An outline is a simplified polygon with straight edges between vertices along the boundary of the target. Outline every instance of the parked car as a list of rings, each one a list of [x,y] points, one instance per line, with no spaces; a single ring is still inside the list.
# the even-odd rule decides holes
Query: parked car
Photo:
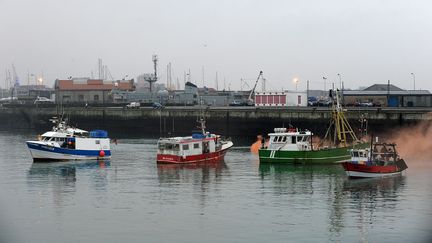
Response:
[[[136,108],[137,110],[140,106],[140,103],[138,102],[131,102],[131,103],[126,105],[126,108],[130,108],[131,109]]]
[[[234,100],[230,102],[229,105],[230,106],[242,106],[243,105],[240,101],[236,100]]]
[[[330,99],[321,99],[323,100],[318,100],[317,103],[318,106],[331,106],[332,102]]]
[[[355,106],[366,107],[370,107],[374,106],[372,102],[357,102],[356,101]]]
[[[35,99],[34,104],[54,104],[54,101],[48,98],[44,97],[40,97],[38,96],[36,100]]]
[[[308,106],[318,106],[318,101],[316,97],[308,97]]]
[[[152,105],[153,108],[155,109],[159,109],[163,108],[163,105],[158,102],[154,102]]]

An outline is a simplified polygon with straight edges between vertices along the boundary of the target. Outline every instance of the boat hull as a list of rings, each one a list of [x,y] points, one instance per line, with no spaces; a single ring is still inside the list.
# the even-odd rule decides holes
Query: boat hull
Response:
[[[81,150],[62,148],[49,146],[37,143],[31,142],[26,142],[32,156],[34,162],[47,162],[56,161],[79,160],[86,160],[109,159],[111,158],[111,154],[110,150],[104,150],[104,155],[102,158],[100,155],[100,150]]]
[[[228,146],[223,146],[222,149],[211,153],[207,153],[203,154],[186,156],[182,156],[167,154],[157,154],[157,162],[160,163],[184,164],[192,163],[211,162],[218,162],[224,160],[224,157],[229,148],[233,146],[232,142],[226,145]]]
[[[318,150],[308,151],[285,151],[281,150],[259,149],[259,157],[260,163],[281,163],[304,164],[325,164],[340,163],[349,160],[351,157],[349,153],[348,149],[353,148],[365,148],[371,145],[367,143],[362,143],[352,146]]]
[[[384,177],[398,175],[407,168],[405,163],[401,164],[402,162],[391,165],[383,166],[371,165],[361,164],[357,164],[349,162],[345,162],[341,164],[345,170],[347,175],[352,178],[363,178]]]

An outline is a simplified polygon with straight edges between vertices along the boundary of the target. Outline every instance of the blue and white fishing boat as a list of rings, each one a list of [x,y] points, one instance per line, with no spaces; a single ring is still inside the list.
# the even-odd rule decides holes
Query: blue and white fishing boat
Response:
[[[67,160],[109,159],[111,157],[110,144],[110,140],[106,131],[102,130],[87,131],[69,126],[66,122],[61,119],[54,118],[50,120],[55,124],[52,130],[44,133],[40,136],[38,141],[25,141],[35,162],[43,162]]]

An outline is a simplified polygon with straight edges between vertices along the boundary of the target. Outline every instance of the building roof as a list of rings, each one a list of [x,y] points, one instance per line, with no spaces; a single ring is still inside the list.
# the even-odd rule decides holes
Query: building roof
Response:
[[[344,90],[343,93],[344,96],[382,96],[389,95],[410,96],[422,96],[426,95],[427,96],[432,94],[427,90],[408,90],[394,91],[390,91],[388,92],[387,90],[383,91],[379,91],[361,90]]]
[[[113,89],[126,90],[131,91],[135,90],[134,81],[133,79],[131,80],[106,81],[98,79],[89,79],[85,78],[83,79],[57,80],[55,82],[55,89],[58,90],[79,91],[96,90],[106,90],[108,91]]]
[[[392,84],[388,85],[389,84],[375,84],[373,85],[368,87],[362,90],[367,91],[389,91],[387,90],[394,91],[404,91],[404,90]]]

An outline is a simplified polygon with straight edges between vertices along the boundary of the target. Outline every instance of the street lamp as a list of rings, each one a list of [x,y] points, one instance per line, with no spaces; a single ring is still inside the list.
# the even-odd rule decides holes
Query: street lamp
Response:
[[[342,88],[341,74],[339,73],[337,74],[339,78],[340,88],[341,90]]]
[[[324,82],[324,91],[326,91],[326,80],[327,78],[323,76],[322,78]]]
[[[411,72],[411,74],[413,78],[414,90],[416,89],[415,86],[415,73]]]
[[[296,92],[297,90],[299,79],[298,78],[294,78],[293,80],[294,84],[295,82]]]

